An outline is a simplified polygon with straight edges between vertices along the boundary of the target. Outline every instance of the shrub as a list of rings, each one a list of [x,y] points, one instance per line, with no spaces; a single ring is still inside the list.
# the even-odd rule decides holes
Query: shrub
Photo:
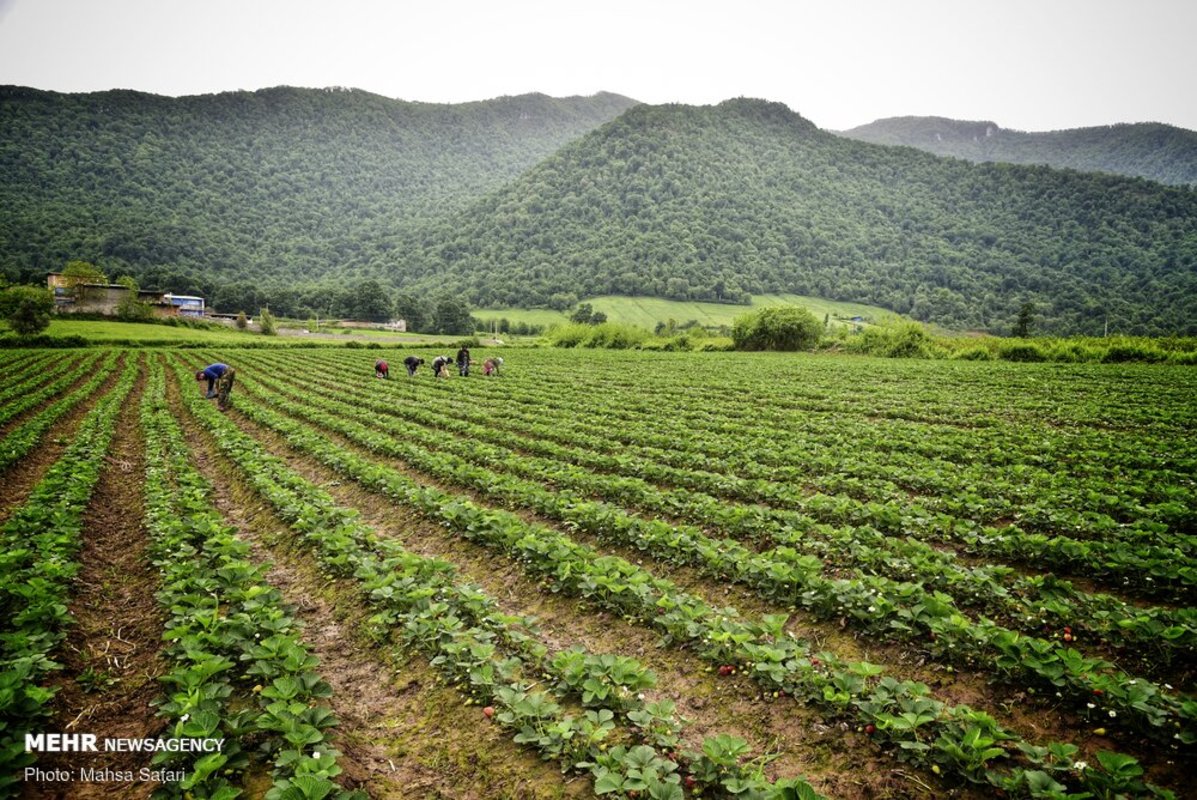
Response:
[[[1180,365],[1193,365],[1197,364],[1197,351],[1173,351],[1168,354],[1168,363]]]
[[[1070,342],[1062,341],[1047,349],[1047,360],[1072,363],[1099,362],[1105,357],[1106,352],[1104,348],[1096,347],[1078,342]]]
[[[29,336],[39,333],[48,327],[54,306],[53,296],[48,289],[32,286],[11,286],[0,292],[0,313],[18,335]]]
[[[943,352],[920,324],[913,322],[909,322],[894,326],[878,326],[866,328],[860,335],[850,338],[845,344],[845,349],[852,352],[892,358],[933,358]]]
[[[83,336],[72,335],[57,337],[44,334],[39,334],[26,337],[0,337],[0,347],[7,348],[78,348],[91,346],[91,342]]]
[[[630,325],[619,323],[606,322],[595,326],[583,326],[589,328],[588,335],[581,344],[589,348],[630,349],[638,347],[652,335],[647,330]]]
[[[935,354],[932,348],[933,341],[921,324],[910,322],[888,329],[890,335],[886,351],[882,355],[895,358],[933,358]]]
[[[986,348],[982,346],[974,346],[956,352],[950,357],[955,360],[969,360],[986,361],[993,360],[993,354]]]
[[[550,345],[558,347],[577,347],[591,334],[591,326],[578,323],[556,325],[549,329],[545,335]]]
[[[272,336],[277,334],[277,327],[275,317],[267,310],[262,310],[259,316],[259,324],[260,330],[263,335]]]
[[[818,342],[823,329],[821,322],[808,310],[794,306],[764,308],[736,318],[733,324],[732,337],[736,349],[755,351],[765,350],[784,351],[794,351],[813,348]]]
[[[1043,362],[1048,360],[1047,354],[1037,345],[1027,342],[1010,342],[999,345],[997,355],[998,359],[1015,362]]]
[[[696,352],[729,352],[735,349],[733,340],[727,337],[714,337],[702,340],[696,348]]]
[[[1117,343],[1110,346],[1101,360],[1105,363],[1119,363],[1136,361],[1153,363],[1165,360],[1167,356],[1164,352],[1152,345],[1145,343]]]

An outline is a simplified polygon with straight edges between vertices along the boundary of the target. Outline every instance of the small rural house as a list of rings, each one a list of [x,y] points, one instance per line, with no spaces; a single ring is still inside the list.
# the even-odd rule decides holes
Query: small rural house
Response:
[[[47,284],[54,296],[56,310],[60,313],[87,313],[107,315],[115,315],[120,302],[128,297],[130,290],[119,284],[74,283],[60,273],[52,272],[47,275]],[[154,315],[160,317],[182,316],[187,317],[204,317],[206,309],[204,298],[145,290],[139,290],[137,299],[150,307]]]

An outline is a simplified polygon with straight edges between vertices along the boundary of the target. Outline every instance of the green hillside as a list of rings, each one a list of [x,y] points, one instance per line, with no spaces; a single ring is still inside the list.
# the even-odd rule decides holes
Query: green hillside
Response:
[[[692,320],[706,327],[730,326],[736,317],[746,313],[750,308],[740,305],[695,301],[679,301],[653,297],[626,297],[609,295],[583,299],[596,311],[604,313],[609,321],[631,324],[651,330],[660,322],[666,322],[671,319],[683,324]],[[789,294],[764,294],[752,296],[751,307],[794,305],[805,307],[818,317],[829,316],[833,322],[859,316],[870,322],[884,322],[898,317],[892,312],[881,308]],[[550,309],[509,309],[496,308],[474,310],[473,317],[488,322],[506,318],[512,323],[523,322],[533,325],[546,326],[567,321],[569,313]]]
[[[862,143],[824,132],[779,104],[740,99],[711,107],[639,106],[571,145],[439,228],[415,271],[424,273],[422,285],[455,286],[478,306],[564,306],[561,296],[643,295],[675,299],[741,302],[750,294],[785,292],[875,305],[951,327],[1008,332],[1021,305],[1033,302],[1040,331],[1100,333],[1107,320],[1120,332],[1154,334],[1197,331],[1197,192],[1134,179],[1005,164],[972,164],[910,150]]]
[[[252,311],[265,301],[285,315],[308,298],[287,295],[332,275],[340,282],[390,269],[421,227],[498,188],[566,143],[618,115],[635,102],[612,94],[558,99],[533,94],[455,105],[402,102],[356,90],[277,89],[175,98],[125,91],[65,95],[16,87],[0,87],[0,254],[0,272],[11,280],[37,278],[75,258],[99,264],[111,275],[131,272],[146,286],[206,294],[215,306]],[[306,304],[322,310],[328,291],[325,286]]]
[[[1125,124],[1045,132],[1026,132],[1001,128],[993,122],[969,122],[936,117],[898,117],[882,119],[841,133],[846,137],[878,144],[910,146],[939,155],[957,157],[976,162],[996,161],[1021,164],[1043,164],[1055,167],[1141,177],[1172,185],[1197,185],[1197,132],[1158,123]]]
[[[1033,304],[1035,329],[1046,333],[1197,333],[1197,190],[1143,180],[1043,167],[969,163],[900,147],[872,145],[824,132],[780,104],[742,98],[711,107],[645,106],[612,94],[560,99],[530,94],[453,106],[402,102],[355,90],[275,89],[172,99],[126,91],[70,95],[5,86],[0,100],[0,279],[31,282],[75,259],[96,263],[111,277],[130,273],[143,287],[204,296],[216,310],[254,312],[266,305],[281,316],[430,319],[450,294],[477,307],[568,309],[581,298],[616,296],[726,305],[732,317],[756,296],[782,293],[869,305],[950,327],[1007,333],[1024,304]]]

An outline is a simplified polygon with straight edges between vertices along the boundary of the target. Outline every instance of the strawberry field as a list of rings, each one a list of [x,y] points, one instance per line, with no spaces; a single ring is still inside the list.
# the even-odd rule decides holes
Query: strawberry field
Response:
[[[117,790],[164,797],[626,798],[1189,797],[1197,734],[1197,436],[1197,370],[1166,365],[1079,365],[876,360],[857,357],[508,350],[498,377],[372,376],[379,354],[398,366],[406,352],[325,349],[0,351],[0,479],[0,796],[103,796]],[[221,739],[220,752],[27,753],[25,733],[43,731],[164,740]],[[194,371],[218,359],[237,368],[232,408],[223,414],[197,390]],[[67,795],[54,770],[72,773]]]

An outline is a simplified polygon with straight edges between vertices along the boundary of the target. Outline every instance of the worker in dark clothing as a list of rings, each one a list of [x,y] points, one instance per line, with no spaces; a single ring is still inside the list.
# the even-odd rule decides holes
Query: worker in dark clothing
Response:
[[[384,359],[378,359],[375,364],[375,377],[378,378],[389,379],[389,364]]]
[[[469,369],[471,361],[469,349],[463,346],[458,352],[456,360],[458,370],[460,375],[464,377],[469,375]]]
[[[207,380],[206,398],[211,399],[215,397],[218,403],[218,407],[222,412],[229,407],[229,399],[235,376],[235,370],[224,363],[214,363],[199,371],[195,375],[197,381]]]
[[[452,359],[448,356],[439,356],[432,361],[431,367],[436,377],[448,377],[448,365],[452,363]]]
[[[414,356],[409,356],[404,359],[404,363],[407,369],[409,377],[414,376],[418,367],[424,363],[424,359]]]

